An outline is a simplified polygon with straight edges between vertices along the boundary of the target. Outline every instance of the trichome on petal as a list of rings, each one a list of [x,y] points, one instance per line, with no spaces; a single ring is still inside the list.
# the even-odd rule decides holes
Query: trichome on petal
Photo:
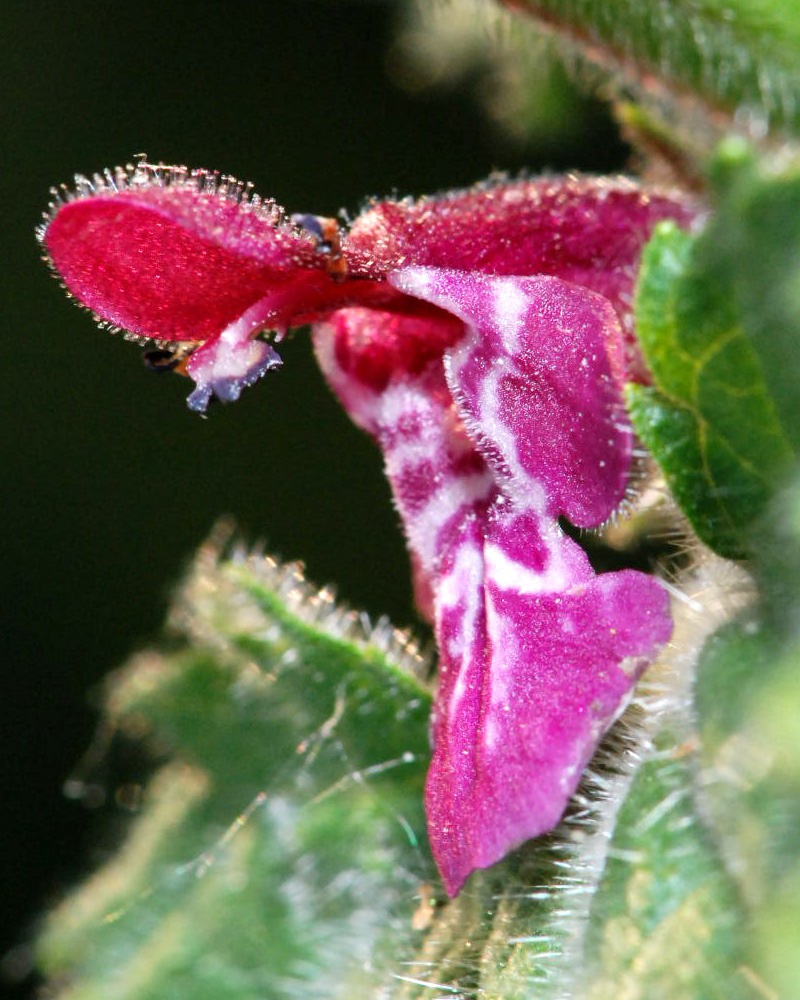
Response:
[[[202,411],[213,396],[230,400],[280,360],[261,332],[311,324],[320,366],[348,413],[380,445],[411,553],[418,607],[435,626],[440,666],[426,802],[431,844],[448,892],[456,894],[472,870],[492,864],[514,847],[557,823],[592,753],[641,673],[670,636],[671,624],[666,593],[654,578],[632,570],[596,575],[582,549],[561,530],[559,517],[585,528],[597,527],[618,508],[626,489],[633,439],[620,394],[624,378],[646,379],[633,338],[629,306],[641,251],[655,224],[666,217],[688,226],[697,212],[682,195],[643,189],[629,180],[574,177],[492,182],[441,197],[372,203],[345,232],[332,220],[286,214],[227,177],[144,164],[83,182],[53,205],[39,236],[67,288],[102,319],[157,343],[160,360],[196,380],[188,404]]]

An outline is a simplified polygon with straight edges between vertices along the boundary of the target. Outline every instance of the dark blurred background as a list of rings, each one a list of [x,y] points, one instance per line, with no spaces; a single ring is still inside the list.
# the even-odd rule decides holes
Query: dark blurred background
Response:
[[[90,694],[104,674],[133,650],[157,639],[172,586],[220,514],[232,514],[245,535],[286,559],[303,559],[312,581],[336,584],[343,600],[401,624],[415,624],[404,549],[376,451],[340,412],[317,373],[303,334],[282,348],[285,367],[204,421],[185,409],[189,381],[145,372],[137,348],[97,331],[89,317],[70,305],[40,260],[32,232],[47,203],[49,186],[147,152],[150,159],[217,168],[244,178],[291,210],[333,215],[343,206],[354,212],[368,195],[417,194],[470,184],[496,169],[615,169],[626,156],[603,107],[579,102],[562,81],[528,106],[530,128],[503,129],[497,122],[499,77],[486,70],[484,51],[502,43],[503,30],[463,40],[472,28],[461,4],[441,5],[438,36],[399,3],[337,0],[201,3],[181,7],[145,0],[132,4],[31,4],[7,0],[0,15],[0,137],[3,179],[0,366],[2,422],[0,662],[3,672],[0,766],[0,992],[26,997],[37,985],[25,972],[38,914],[97,861],[98,818],[85,805],[64,798],[62,786],[90,740],[97,719]],[[451,17],[461,75],[446,84],[429,86],[444,74],[447,18]],[[421,30],[427,68],[421,69],[397,40],[402,23]],[[494,118],[480,105],[481,94],[494,108]]]

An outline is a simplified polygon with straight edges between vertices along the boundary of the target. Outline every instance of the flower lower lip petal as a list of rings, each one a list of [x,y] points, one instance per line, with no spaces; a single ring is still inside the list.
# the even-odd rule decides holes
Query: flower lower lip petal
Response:
[[[632,438],[616,377],[622,368],[623,339],[616,313],[602,296],[553,276],[513,277],[413,266],[389,275],[392,285],[458,316],[467,327],[461,339],[443,352],[451,409],[458,411],[471,442],[494,476],[494,496],[485,490],[471,498],[455,461],[430,468],[431,491],[450,481],[450,505],[413,508],[408,505],[410,471],[402,429],[411,427],[407,401],[424,392],[422,378],[408,374],[386,389],[375,406],[384,421],[371,428],[385,449],[388,470],[412,546],[433,575],[435,629],[440,655],[440,681],[434,720],[434,753],[425,795],[430,839],[447,891],[456,894],[472,870],[493,864],[525,840],[551,829],[559,821],[587,763],[641,673],[670,636],[671,624],[667,595],[657,580],[632,570],[596,576],[581,548],[562,532],[557,519],[563,514],[581,526],[594,527],[610,516],[622,499],[628,475]],[[418,546],[420,538],[434,539],[434,558]],[[438,523],[421,525],[432,512]],[[447,426],[444,404],[438,424]],[[437,380],[428,373],[429,395]]]
[[[595,576],[582,550],[552,524],[537,532],[533,513],[519,514],[504,504],[488,513],[481,530],[454,535],[454,550],[445,558],[450,570],[442,584],[448,596],[437,608],[437,631],[444,679],[437,698],[434,754],[425,793],[431,845],[449,894],[457,893],[472,870],[490,866],[519,844],[552,828],[557,823],[599,741],[642,672],[671,635],[668,596],[656,579],[631,570]],[[524,550],[535,555],[526,564],[519,559]]]
[[[520,843],[556,825],[589,759],[646,665],[653,660],[671,632],[668,598],[657,580],[633,571],[596,576],[584,552],[558,526],[559,511],[583,508],[587,520],[606,517],[615,504],[629,457],[629,428],[616,407],[615,385],[607,383],[618,325],[601,298],[558,279],[511,279],[433,269],[414,269],[392,275],[392,284],[456,313],[467,325],[460,342],[444,350],[453,358],[446,382],[443,360],[433,357],[418,370],[397,370],[385,384],[368,389],[349,365],[349,349],[388,319],[343,311],[316,329],[318,357],[329,380],[353,416],[379,443],[415,562],[422,607],[432,614],[441,659],[433,725],[434,753],[426,790],[429,837],[447,891],[456,894],[472,870],[494,863]],[[606,465],[593,468],[600,497],[583,500],[583,476],[597,454],[591,434],[603,428]],[[547,324],[535,305],[543,303],[563,318],[571,310],[578,323]],[[576,383],[588,412],[570,412]],[[514,381],[514,392],[503,397],[498,371]],[[514,410],[516,397],[534,402],[530,412]],[[539,433],[541,447],[525,451],[530,437]],[[542,347],[535,342],[542,331],[552,339]],[[583,356],[591,358],[589,376],[584,375]],[[501,298],[502,323],[495,322]]]

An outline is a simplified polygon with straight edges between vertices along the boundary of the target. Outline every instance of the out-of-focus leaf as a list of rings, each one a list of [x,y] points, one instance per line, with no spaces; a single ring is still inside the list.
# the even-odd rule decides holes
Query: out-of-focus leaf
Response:
[[[793,996],[799,979],[798,951],[800,920],[800,644],[796,643],[782,653],[774,635],[750,613],[715,637],[698,669],[697,703],[702,751],[699,789],[702,797],[702,812],[715,834],[724,859],[749,910],[748,946],[742,953],[743,967],[766,989],[765,996]]]
[[[651,1000],[700,1000],[723,995],[732,1000],[743,993],[733,959],[739,953],[742,916],[734,888],[720,861],[715,846],[697,815],[693,795],[694,763],[689,755],[681,757],[674,746],[661,755],[653,755],[638,774],[620,812],[609,851],[609,861],[592,909],[590,958],[585,967],[586,1000],[615,1000],[622,995]]]
[[[792,0],[608,0],[505,0],[506,5],[533,15],[589,61],[607,71],[618,92],[626,91],[664,120],[678,125],[688,147],[694,145],[700,155],[712,136],[737,127],[754,139],[763,138],[770,129],[795,135],[800,132],[800,66],[796,57],[800,46],[800,7]]]
[[[756,863],[766,876],[754,921],[754,936],[750,951],[751,962],[779,996],[791,996],[800,980],[800,828],[800,645],[796,642],[780,661],[772,677],[759,694],[744,730],[747,745],[756,748],[756,758],[764,769],[753,786],[742,789],[737,807],[742,807],[742,816],[736,821],[740,829],[750,820],[755,826],[754,838],[770,854]]]
[[[713,167],[712,177],[717,193],[717,210],[698,248],[698,265],[725,289],[730,289],[741,323],[760,360],[763,375],[781,419],[784,431],[795,450],[800,453],[800,162],[777,168],[758,164],[744,144],[733,139],[723,145]],[[800,6],[795,7],[800,20]]]
[[[269,560],[240,558],[221,563],[206,551],[179,600],[176,618],[195,646],[173,656],[145,653],[112,680],[109,692],[109,721],[135,734],[146,733],[175,758],[151,783],[142,812],[121,852],[52,915],[40,945],[41,962],[69,1000],[165,1000],[364,996],[382,956],[409,941],[417,886],[430,875],[421,805],[428,750],[429,694],[411,668],[419,657],[384,624],[367,633],[360,617],[337,608],[328,592],[314,593],[294,568],[281,569]]]
[[[771,727],[771,733],[753,725],[756,706],[778,682],[774,672],[782,658],[776,643],[751,611],[712,639],[700,664],[696,689],[696,702],[701,723],[702,758],[705,771],[704,788],[710,815],[732,871],[738,876],[745,897],[752,902],[763,901],[770,888],[778,881],[790,855],[800,847],[795,831],[800,829],[800,798],[788,811],[785,796],[775,796],[774,782],[767,780],[773,765],[774,740],[786,725]],[[798,709],[797,692],[788,687],[786,704]],[[793,845],[782,844],[788,833]],[[794,726],[800,736],[800,721]]]
[[[509,133],[520,139],[533,139],[538,148],[554,145],[593,125],[590,116],[600,114],[597,105],[588,101],[568,72],[553,41],[543,36],[534,23],[522,18],[515,18],[498,4],[471,0],[450,0],[446,5],[409,1],[401,5],[401,24],[390,65],[390,71],[399,85],[415,91],[437,87],[451,87],[460,82],[474,86],[478,98],[491,119]]]
[[[698,667],[695,696],[700,744],[698,793],[703,814],[715,836],[723,858],[748,909],[747,947],[742,951],[742,967],[763,996],[793,997],[800,981],[800,935],[800,651],[797,616],[800,581],[796,573],[800,559],[800,490],[796,485],[778,496],[765,521],[772,526],[773,539],[761,556],[763,576],[779,578],[762,598],[715,636],[708,645]],[[767,538],[766,525],[759,536]]]
[[[673,494],[700,537],[719,553],[737,558],[749,552],[749,533],[791,468],[792,450],[776,413],[761,364],[739,316],[732,280],[705,262],[716,237],[712,226],[697,238],[670,224],[662,224],[646,249],[641,268],[635,306],[637,331],[645,360],[652,373],[654,386],[628,386],[628,401],[635,429],[661,465]]]

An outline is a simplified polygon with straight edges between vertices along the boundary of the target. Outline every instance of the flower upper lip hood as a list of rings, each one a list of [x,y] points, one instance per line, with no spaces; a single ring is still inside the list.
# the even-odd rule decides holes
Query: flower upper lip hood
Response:
[[[209,345],[239,324],[231,339],[241,345],[265,329],[280,331],[312,321],[345,304],[389,305],[398,310],[436,311],[418,301],[413,303],[387,284],[387,275],[408,265],[437,266],[496,274],[551,274],[595,290],[609,299],[624,323],[629,372],[643,378],[629,322],[629,304],[641,246],[655,223],[666,216],[687,224],[697,215],[693,204],[674,194],[647,192],[626,179],[563,178],[510,182],[497,179],[471,189],[434,198],[372,203],[341,238],[342,269],[331,268],[331,256],[314,231],[297,224],[272,200],[257,197],[250,186],[209,171],[142,163],[76,180],[75,188],[54,189],[54,200],[38,234],[52,266],[70,293],[102,322],[126,331],[131,338],[158,344]],[[229,379],[247,378],[252,372],[232,372]]]
[[[655,578],[630,570],[596,575],[585,554],[560,528],[561,516],[584,528],[597,528],[616,511],[626,494],[633,438],[620,391],[625,378],[645,379],[633,336],[630,303],[642,247],[657,222],[667,217],[687,226],[698,216],[694,205],[679,194],[644,190],[628,180],[574,177],[492,182],[436,198],[371,203],[344,233],[333,219],[287,215],[234,180],[200,171],[144,164],[95,176],[58,195],[39,233],[49,259],[71,293],[103,320],[174,352],[178,368],[197,383],[188,404],[202,411],[213,396],[229,401],[281,360],[260,334],[310,322],[319,365],[348,413],[379,444],[411,554],[418,607],[434,626],[439,652],[439,681],[432,724],[433,756],[425,794],[431,846],[448,892],[457,893],[472,870],[492,864],[514,847],[556,824],[600,738],[672,631],[667,595]]]

